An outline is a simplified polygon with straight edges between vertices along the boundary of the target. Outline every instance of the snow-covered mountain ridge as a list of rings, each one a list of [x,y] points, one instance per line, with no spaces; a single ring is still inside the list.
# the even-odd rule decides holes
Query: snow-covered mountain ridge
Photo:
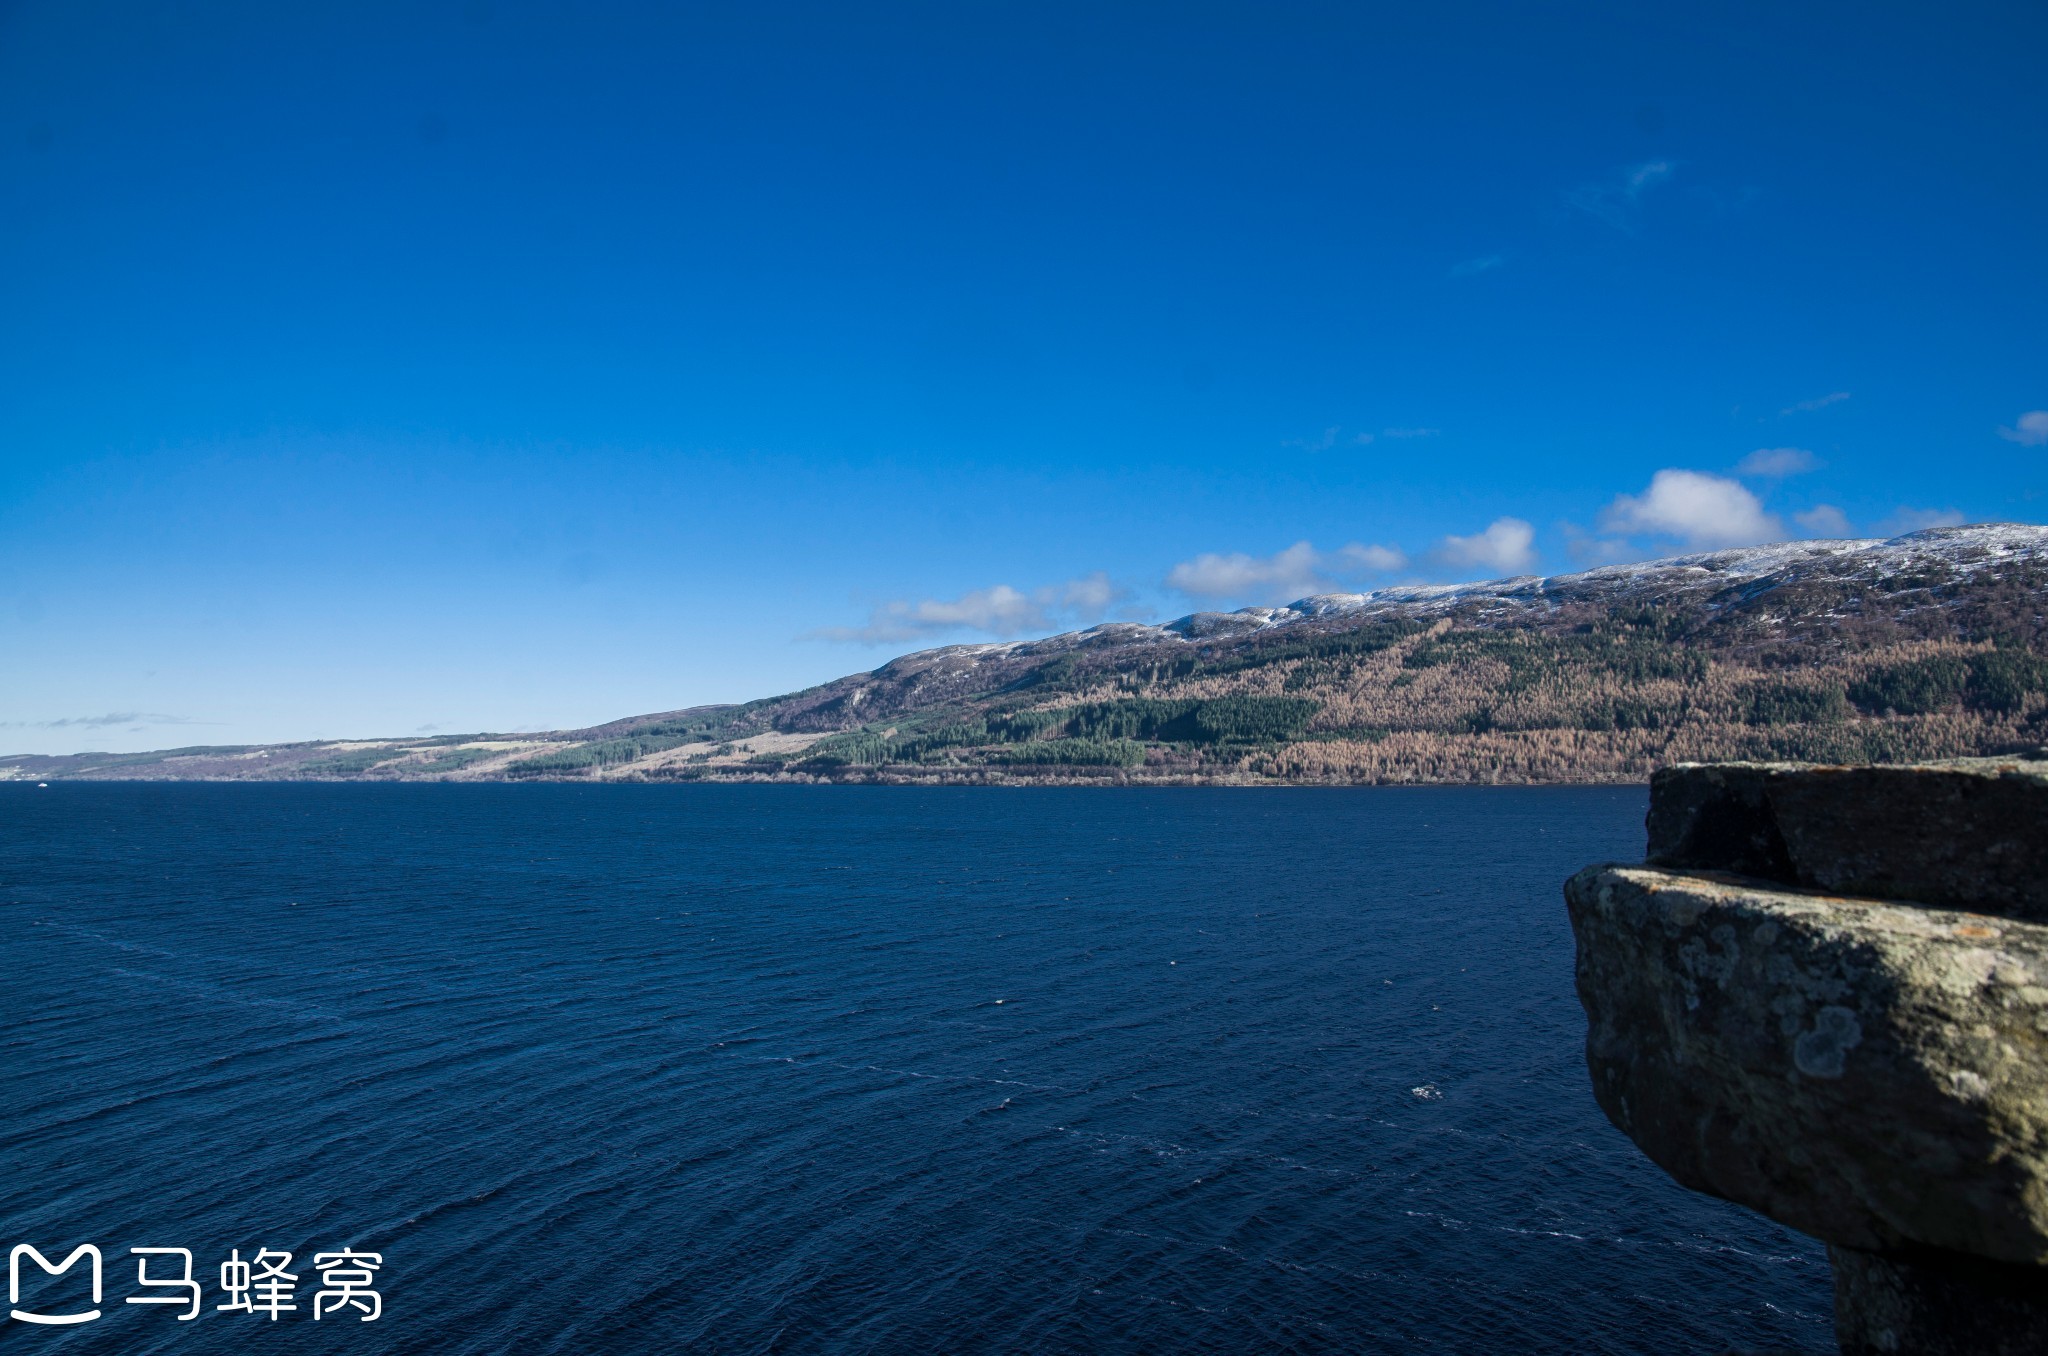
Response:
[[[1982,572],[2017,563],[2048,567],[2048,526],[1999,523],[1926,529],[1892,538],[1793,541],[1691,554],[1549,576],[1527,575],[1455,584],[1402,584],[1365,592],[1312,595],[1278,607],[1252,606],[1228,612],[1201,611],[1161,624],[1111,622],[1039,639],[950,645],[907,654],[883,667],[939,665],[1009,656],[1034,656],[1073,649],[1239,639],[1302,623],[1399,616],[1430,619],[1462,613],[1477,621],[1501,622],[1583,606],[1692,606],[1711,609],[1745,596],[1739,585],[1781,586],[1821,580],[1882,586],[1886,581],[1919,582],[1937,570],[1948,585],[1967,582]]]
[[[1927,530],[1888,540],[1808,541],[1716,551],[1556,575],[1311,596],[1285,606],[1196,613],[1164,624],[1114,622],[1040,639],[935,647],[780,698],[635,716],[585,730],[0,760],[0,778],[797,780],[1271,782],[1633,781],[1670,762],[1738,758],[1874,761],[2006,752],[2048,743],[2048,527],[1994,524]]]
[[[1664,605],[1704,599],[1741,583],[1817,575],[1834,579],[1912,577],[1931,566],[1949,572],[1956,582],[2015,561],[2048,562],[2048,526],[2000,523],[1925,529],[1893,538],[1796,541],[1704,552],[1549,576],[1526,575],[1455,584],[1402,584],[1364,592],[1312,595],[1278,607],[1248,607],[1228,612],[1201,611],[1158,625],[1110,623],[1042,640],[944,647],[920,653],[990,653],[1044,645],[1083,644],[1095,637],[1133,642],[1246,634],[1309,620],[1394,614],[1433,618],[1478,604],[1498,606],[1500,616],[1588,603]]]
[[[1604,596],[1617,601],[1637,592],[1664,598],[1675,592],[1718,591],[1737,581],[1757,580],[1800,568],[1822,567],[1838,577],[1845,571],[1866,573],[1873,577],[1941,566],[1961,577],[2016,559],[2048,559],[2048,527],[2019,524],[1989,524],[1976,526],[1926,529],[1895,538],[1798,541],[1699,553],[1630,564],[1614,564],[1551,577],[1523,576],[1464,584],[1395,586],[1365,593],[1319,595],[1299,600],[1283,611],[1299,616],[1322,616],[1399,606],[1419,610],[1444,609],[1470,599],[1491,598],[1541,605]]]

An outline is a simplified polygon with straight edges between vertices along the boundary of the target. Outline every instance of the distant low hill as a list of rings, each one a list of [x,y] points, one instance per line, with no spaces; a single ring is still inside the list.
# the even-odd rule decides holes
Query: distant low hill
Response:
[[[2048,527],[2003,524],[1927,530],[1891,540],[1802,542],[1695,555],[1566,575],[1306,598],[1287,607],[1196,614],[1162,626],[1116,623],[1035,641],[941,647],[784,697],[635,717],[582,731],[169,750],[143,754],[0,757],[0,776],[18,779],[447,780],[1249,783],[1541,783],[1637,781],[1668,762],[1733,758],[1872,761],[2015,752],[2048,742]]]

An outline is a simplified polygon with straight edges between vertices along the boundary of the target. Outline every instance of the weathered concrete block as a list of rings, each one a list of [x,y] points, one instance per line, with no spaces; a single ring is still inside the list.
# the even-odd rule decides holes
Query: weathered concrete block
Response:
[[[1836,767],[1751,763],[1680,765],[1660,771],[1652,781],[1648,860],[1653,866],[1728,871],[1812,889],[1909,901],[2048,923],[2048,759],[1956,759],[1917,766]]]
[[[1648,868],[1595,867],[1577,874],[1565,889],[1578,944],[1577,988],[1589,1018],[1588,1058],[1595,1094],[1610,1119],[1681,1183],[1746,1205],[1825,1241],[1872,1254],[1927,1247],[2016,1263],[2048,1263],[2048,926],[1985,915],[1774,889],[1750,879]]]

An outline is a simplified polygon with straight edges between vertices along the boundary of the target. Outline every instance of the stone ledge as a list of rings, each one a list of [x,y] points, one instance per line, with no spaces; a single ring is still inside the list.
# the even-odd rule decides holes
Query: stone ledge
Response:
[[[1950,1254],[1916,1253],[1884,1258],[1833,1246],[1828,1250],[1835,1280],[1838,1345],[1844,1356],[1951,1356],[2037,1356],[2048,1343],[2048,1292],[2039,1269]]]
[[[1596,1097],[1609,1118],[1680,1183],[1754,1208],[1829,1243],[1873,1253],[1928,1247],[2016,1263],[2048,1263],[2048,926],[1974,913],[1786,890],[1730,875],[1612,866],[1582,870],[1565,888],[1578,946],[1578,990],[1589,1017],[1588,1059]]]
[[[1759,763],[1683,764],[1659,771],[1652,780],[1648,860],[1652,865],[1699,870],[1724,870],[1799,887],[1915,902],[2048,923],[2048,757],[1959,759],[1918,765],[1838,767]]]

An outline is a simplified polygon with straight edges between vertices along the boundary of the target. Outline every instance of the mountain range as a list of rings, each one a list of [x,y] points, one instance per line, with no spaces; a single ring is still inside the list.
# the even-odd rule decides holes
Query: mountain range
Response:
[[[1736,758],[1862,763],[2037,749],[2048,733],[2048,527],[1992,524],[1927,530],[1888,540],[1806,541],[1704,553],[1554,576],[1313,596],[1285,606],[1197,613],[1160,625],[1114,622],[1044,639],[938,647],[786,696],[638,716],[580,730],[0,758],[0,779],[800,781],[1317,784],[1638,782],[1665,763]]]

